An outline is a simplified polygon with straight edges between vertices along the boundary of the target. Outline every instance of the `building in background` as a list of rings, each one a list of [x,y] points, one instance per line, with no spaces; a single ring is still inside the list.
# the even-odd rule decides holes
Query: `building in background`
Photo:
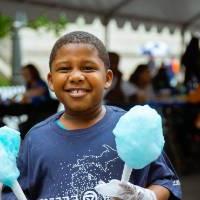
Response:
[[[121,58],[120,66],[120,70],[122,71],[124,79],[128,79],[129,76],[134,70],[137,65],[142,62],[148,62],[148,56],[142,53],[141,53],[140,49],[147,44],[153,42],[161,43],[166,45],[168,49],[167,54],[159,55],[155,55],[156,63],[161,62],[166,59],[173,58],[179,58],[182,52],[183,52],[180,32],[177,29],[173,34],[166,28],[162,30],[162,32],[158,33],[156,27],[152,27],[147,33],[144,26],[140,25],[137,30],[133,30],[130,24],[127,22],[123,28],[118,28],[115,21],[111,21],[108,28],[108,34],[107,36],[108,40],[106,45],[109,51],[115,51],[120,54]],[[22,28],[19,32],[21,46],[22,56],[22,65],[26,64],[31,62],[37,65],[44,79],[49,69],[48,62],[50,51],[54,43],[58,37],[54,33],[45,31],[46,30],[41,29],[37,31],[27,28]],[[97,36],[103,41],[105,40],[105,32],[104,27],[101,23],[99,19],[94,20],[93,24],[85,24],[84,19],[79,17],[75,23],[71,23],[67,25],[66,29],[63,33],[72,31],[76,30],[80,30],[90,32]],[[11,41],[7,38],[0,42],[0,71],[6,76],[11,76]],[[188,33],[188,38],[190,37]]]

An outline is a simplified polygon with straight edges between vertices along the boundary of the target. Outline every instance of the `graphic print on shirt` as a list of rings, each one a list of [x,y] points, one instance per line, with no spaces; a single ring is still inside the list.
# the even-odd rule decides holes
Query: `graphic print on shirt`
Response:
[[[66,164],[65,162],[60,162],[60,168],[62,176],[61,178],[62,182],[54,184],[53,187],[49,188],[50,190],[54,190],[58,189],[56,193],[57,193],[57,197],[52,197],[40,199],[41,200],[105,200],[110,198],[104,198],[97,193],[94,188],[101,179],[106,182],[113,178],[114,175],[112,173],[115,161],[119,158],[117,154],[116,150],[105,144],[102,147],[102,153],[99,155],[89,155],[91,154],[83,155],[81,158],[77,159],[76,163],[71,163]],[[116,172],[119,173],[121,172]]]

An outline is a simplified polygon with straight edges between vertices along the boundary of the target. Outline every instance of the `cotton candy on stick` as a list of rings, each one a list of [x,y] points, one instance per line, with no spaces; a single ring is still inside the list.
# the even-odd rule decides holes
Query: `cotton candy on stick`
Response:
[[[162,126],[162,121],[160,116],[155,110],[151,108],[147,105],[143,106],[135,106],[132,108],[124,115],[120,118],[113,131],[115,138],[117,151],[119,156],[125,163],[125,164],[122,176],[122,181],[129,181],[130,176],[132,169],[139,169],[143,168],[159,157],[162,151],[164,144],[164,140]]]
[[[2,200],[2,195],[1,197],[2,191],[2,189],[3,185],[4,184],[0,183],[0,200]]]
[[[0,128],[0,182],[10,187],[18,199],[19,200],[26,200],[26,198],[17,180],[20,174],[16,164],[16,158],[18,154],[20,145],[20,133],[17,131],[8,127],[4,126],[5,127]]]

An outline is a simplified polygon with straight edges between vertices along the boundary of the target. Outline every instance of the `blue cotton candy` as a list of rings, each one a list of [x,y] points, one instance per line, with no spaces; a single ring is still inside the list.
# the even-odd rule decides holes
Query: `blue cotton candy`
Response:
[[[136,169],[140,169],[151,163],[153,161],[157,159],[161,153],[164,145],[164,140],[162,126],[162,121],[160,116],[155,110],[151,108],[147,105],[143,106],[135,106],[120,118],[113,131],[115,138],[117,150],[119,157],[126,163],[128,167]]]
[[[18,180],[17,179],[19,175],[19,171],[16,165],[16,158],[18,154],[20,145],[20,133],[17,131],[8,127],[4,126],[5,127],[0,128],[0,182],[1,182],[6,185],[11,186],[14,180]]]

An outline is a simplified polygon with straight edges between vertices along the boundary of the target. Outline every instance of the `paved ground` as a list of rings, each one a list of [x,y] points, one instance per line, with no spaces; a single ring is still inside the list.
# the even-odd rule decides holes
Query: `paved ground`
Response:
[[[182,183],[183,195],[183,200],[200,200],[200,173],[195,173],[195,174],[184,176],[180,178]]]

